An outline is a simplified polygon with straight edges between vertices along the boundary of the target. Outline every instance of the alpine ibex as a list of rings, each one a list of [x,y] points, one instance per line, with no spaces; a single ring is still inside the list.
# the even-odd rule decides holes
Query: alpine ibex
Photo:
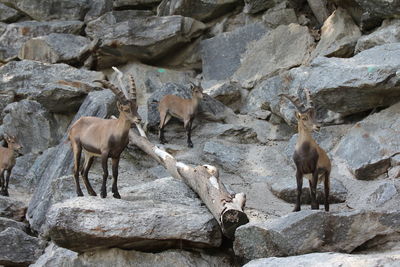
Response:
[[[300,204],[302,191],[303,175],[309,180],[311,201],[311,209],[319,209],[319,205],[316,196],[316,192],[317,184],[324,181],[325,203],[325,210],[329,212],[329,198],[330,182],[329,178],[331,169],[331,163],[326,153],[315,141],[310,134],[314,130],[319,130],[319,127],[316,122],[316,111],[310,96],[310,93],[308,89],[304,89],[307,101],[307,105],[302,104],[300,100],[297,97],[284,94],[279,95],[285,97],[293,103],[297,109],[296,116],[298,123],[298,136],[293,157],[296,166],[297,194],[296,204],[294,210],[300,212],[301,208]]]
[[[175,95],[166,95],[160,100],[158,108],[160,116],[159,135],[160,142],[163,144],[167,142],[164,136],[164,128],[171,118],[174,117],[181,119],[184,123],[184,127],[187,133],[187,141],[188,147],[193,147],[193,142],[192,144],[191,137],[192,123],[197,113],[198,107],[203,97],[203,92],[201,86],[197,86],[191,83],[192,97],[191,99],[185,99]]]
[[[130,76],[131,85],[128,93],[119,89],[108,81],[100,80],[94,81],[101,83],[105,88],[109,88],[117,97],[117,105],[119,112],[119,117],[117,120],[113,119],[105,119],[94,117],[83,117],[76,121],[69,131],[68,139],[70,140],[74,156],[74,175],[76,186],[76,191],[78,196],[83,196],[79,183],[79,168],[81,153],[82,149],[85,155],[85,160],[82,172],[83,179],[89,195],[96,196],[95,192],[91,186],[88,177],[88,173],[93,161],[93,157],[100,157],[103,170],[103,178],[101,190],[101,197],[105,198],[107,194],[106,191],[106,183],[108,176],[108,169],[107,164],[108,158],[112,158],[112,170],[113,178],[112,193],[115,198],[120,198],[117,186],[118,170],[118,166],[121,154],[129,142],[128,135],[129,130],[134,123],[140,123],[141,119],[137,111],[136,96],[136,88],[133,78]]]
[[[11,173],[12,170],[16,162],[16,158],[19,154],[19,152],[22,148],[22,144],[21,146],[17,141],[15,136],[12,136],[4,135],[4,139],[7,143],[8,147],[7,148],[3,147],[0,147],[0,177],[1,191],[1,195],[8,196],[9,196],[8,190],[8,186]],[[6,180],[4,180],[5,171],[7,171]]]

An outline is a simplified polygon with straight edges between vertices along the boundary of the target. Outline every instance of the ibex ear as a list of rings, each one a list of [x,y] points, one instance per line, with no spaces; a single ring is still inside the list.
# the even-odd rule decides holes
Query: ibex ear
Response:
[[[300,113],[296,111],[295,112],[295,116],[297,120],[300,120]]]

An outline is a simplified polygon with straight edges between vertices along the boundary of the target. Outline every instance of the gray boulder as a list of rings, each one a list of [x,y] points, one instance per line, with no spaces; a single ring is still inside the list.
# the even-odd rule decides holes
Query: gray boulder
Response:
[[[251,88],[259,81],[275,75],[280,71],[294,67],[302,64],[309,58],[309,54],[314,41],[307,27],[301,26],[297,24],[291,24],[289,25],[282,25],[271,31],[259,40],[251,43],[242,57],[241,64],[232,77],[233,81],[237,81],[242,87]]]
[[[177,95],[183,98],[190,99],[192,95],[189,88],[189,84],[183,85],[172,83],[166,83],[149,97],[147,103],[148,112],[147,115],[147,120],[148,126],[153,127],[158,126],[160,120],[159,115],[158,107],[158,103],[162,98],[164,96],[170,94]],[[199,110],[200,115],[205,116],[213,120],[224,120],[228,116],[232,115],[233,112],[220,102],[205,94],[204,94],[203,98],[200,103]]]
[[[294,9],[289,7],[288,3],[284,1],[280,4],[266,11],[264,15],[262,17],[263,22],[267,25],[272,28],[276,28],[280,25],[288,25],[292,23],[299,23],[297,16]]]
[[[160,4],[157,9],[157,15],[162,16],[181,15],[186,17],[190,17],[200,21],[207,21],[218,17],[232,10],[236,5],[240,1],[236,0],[191,0],[187,1],[173,0],[163,0]]]
[[[228,145],[220,142],[210,141],[204,144],[202,156],[205,162],[211,162],[211,164],[217,164],[222,168],[228,171],[235,173],[240,165],[242,165],[244,160],[246,159],[246,155],[247,151],[236,146]]]
[[[232,107],[239,106],[241,103],[242,94],[240,86],[229,81],[217,81],[213,80],[211,81],[203,81],[202,84],[203,91],[210,96],[228,106]]]
[[[354,49],[356,45],[357,41],[361,36],[361,32],[358,27],[353,20],[346,10],[339,8],[332,13],[325,21],[321,29],[321,37],[319,42],[316,48],[312,53],[312,57],[320,56],[335,57],[351,57],[354,53]]]
[[[93,39],[100,39],[101,43],[99,53],[101,57],[101,66],[104,67],[108,64],[115,64],[115,62],[126,62],[130,59],[141,59],[145,60],[156,59],[169,52],[177,46],[189,42],[194,38],[200,35],[205,28],[204,24],[191,18],[179,16],[158,17],[156,16],[132,16],[134,11],[114,11],[109,12],[95,20],[89,22],[86,28],[86,34]]]
[[[116,247],[126,249],[153,250],[162,248],[181,247],[218,247],[221,242],[221,232],[218,224],[208,210],[198,201],[190,200],[194,195],[183,182],[173,183],[177,188],[171,185],[164,187],[165,183],[157,181],[147,184],[125,189],[123,194],[129,194],[124,200],[119,200],[110,198],[104,199],[93,197],[74,198],[52,206],[46,216],[45,234],[58,245],[75,251],[80,252],[101,248]],[[179,192],[178,196],[172,192]],[[167,189],[172,186],[171,192]],[[72,216],[75,220],[69,220]]]
[[[279,198],[284,200],[290,203],[296,203],[297,193],[297,185],[295,176],[295,172],[293,169],[293,177],[281,177],[277,178],[269,183],[272,193]],[[347,196],[348,192],[347,190],[340,181],[331,177],[330,180],[330,187],[329,202],[330,204],[337,203],[342,203],[346,201]],[[309,183],[308,184],[307,179],[303,178],[303,187],[301,199],[301,204],[309,204],[311,203]],[[323,183],[319,183],[317,187],[317,200],[319,204],[324,204],[324,188]]]
[[[11,219],[17,221],[23,221],[25,217],[26,209],[27,209],[26,204],[22,202],[9,197],[1,196],[0,197],[0,217],[3,217]]]
[[[386,18],[390,18],[397,17],[400,12],[400,1],[396,0],[392,1],[380,0],[368,1],[370,0],[355,0],[364,10],[370,14],[375,17]]]
[[[7,266],[27,266],[35,262],[39,257],[43,253],[44,247],[43,241],[37,238],[28,235],[24,232],[20,230],[13,228],[8,228],[0,233],[0,244],[2,248],[0,252],[0,264]]]
[[[355,54],[360,52],[371,48],[377,46],[389,43],[396,43],[400,42],[400,20],[385,20],[380,27],[370,34],[361,36],[357,42],[355,49]]]
[[[8,218],[2,217],[0,217],[0,232],[2,232],[8,228],[10,227],[22,231],[26,232],[28,229],[27,225],[24,223],[13,220]]]
[[[131,8],[133,7],[138,9],[139,8],[150,8],[156,5],[162,1],[163,0],[114,0],[113,3],[113,7],[116,9]]]
[[[73,157],[70,144],[61,144],[44,152],[33,165],[27,174],[30,179],[38,181],[38,183],[34,194],[29,204],[27,218],[33,230],[40,232],[48,209],[52,202],[52,181],[62,176],[72,173],[73,161]],[[78,112],[75,116],[72,123],[83,116],[92,116],[104,118],[108,117],[115,112],[115,95],[108,90],[90,92],[82,104]]]
[[[83,26],[83,22],[77,21],[55,21],[47,22],[27,21],[22,22],[9,24],[5,30],[0,37],[0,60],[4,61],[7,59],[17,56],[18,52],[24,43],[31,38],[46,35],[52,33],[63,33],[78,34],[81,30]]]
[[[400,112],[400,103],[394,105],[389,108],[370,116],[358,123],[343,137],[336,150],[335,156],[344,160],[347,166],[357,179],[366,180],[374,179],[387,171],[390,166],[391,157],[400,152],[400,142],[398,138],[398,131],[400,124],[399,114]]]
[[[170,266],[183,267],[196,267],[217,266],[226,267],[231,266],[229,257],[220,254],[210,255],[202,252],[198,252],[181,250],[169,250],[157,253],[148,253],[131,250],[129,251],[116,248],[98,250],[90,252],[79,254],[70,250],[58,247],[52,244],[46,248],[46,252],[41,256],[35,264],[31,265],[31,267],[42,267],[65,266],[75,267],[86,266],[95,266],[104,267],[113,265],[130,267],[139,266],[143,266],[166,267]]]
[[[253,14],[263,11],[270,8],[274,7],[277,1],[273,0],[245,0],[245,5],[243,11],[244,13]]]
[[[341,266],[343,267],[360,266],[368,267],[381,266],[395,267],[400,259],[397,252],[365,254],[351,254],[327,252],[325,253],[312,253],[304,255],[287,257],[273,257],[253,260],[243,266],[244,267],[262,267],[266,266],[273,267],[279,267],[284,266],[288,267],[307,266],[315,266],[334,267]]]
[[[14,22],[19,19],[22,15],[21,13],[14,9],[8,6],[1,3],[0,4],[0,22],[5,22],[9,23]]]
[[[237,29],[230,32],[223,33],[214,37],[201,42],[201,50],[202,62],[203,76],[205,80],[223,80],[228,78],[241,66],[241,56],[246,50],[247,45],[252,41],[259,40],[267,31],[266,27],[260,23],[254,23]]]
[[[385,181],[385,182],[380,183],[377,187],[373,192],[367,199],[367,203],[375,207],[381,207],[385,205],[388,202],[398,196],[398,191],[394,183]]]
[[[113,7],[113,3],[117,2],[113,0],[98,0],[96,1],[89,1],[89,5],[90,5],[89,9],[85,16],[84,21],[87,22],[96,19],[102,15],[108,12],[112,11]]]
[[[88,55],[89,51],[93,46],[91,41],[87,38],[70,34],[62,34],[55,33],[45,36],[36,37],[27,41],[21,48],[18,55],[20,59],[34,60],[46,63],[66,63],[72,65],[77,64],[84,59],[84,57]]]
[[[0,110],[3,111],[6,106],[14,101],[14,96],[15,98],[14,92],[6,92],[8,93],[0,94]],[[0,123],[1,125],[4,115],[4,113],[2,112],[0,112]]]
[[[344,252],[349,253],[366,243],[377,238],[383,241],[382,237],[394,236],[398,236],[400,212],[396,211],[375,211],[357,210],[349,212],[327,213],[329,212],[307,210],[290,214],[277,219],[268,221],[264,223],[250,223],[238,228],[235,235],[234,248],[235,254],[249,260],[259,258],[290,256],[310,253],[313,252]]]
[[[82,20],[89,9],[89,0],[61,0],[53,1],[49,0],[45,1],[41,0],[20,0],[10,1],[6,0],[5,2],[10,2],[17,9],[21,11],[29,16],[35,20],[41,21],[60,20]]]
[[[49,111],[59,113],[70,113],[78,110],[88,92],[92,90],[98,89],[97,84],[93,83],[93,80],[105,78],[103,74],[99,72],[85,70],[72,67],[65,64],[48,64],[27,60],[10,62],[0,68],[0,78],[4,81],[0,90],[1,93],[8,93],[13,92],[20,98],[28,98],[37,101]]]
[[[3,110],[4,115],[3,123],[4,131],[10,135],[16,136],[18,141],[23,147],[21,151],[22,154],[32,153],[36,154],[45,150],[57,144],[65,133],[69,122],[57,121],[54,116],[42,107],[38,102],[29,100],[20,100],[22,101],[12,103]]]
[[[362,52],[351,58],[334,58],[318,57],[311,62],[310,66],[299,67],[266,80],[259,84],[248,96],[244,110],[253,110],[257,107],[271,111],[285,119],[287,123],[291,124],[295,123],[294,112],[294,106],[285,99],[281,99],[278,95],[282,93],[296,95],[304,99],[303,88],[309,88],[313,100],[318,109],[319,117],[329,116],[330,110],[343,116],[357,113],[374,108],[392,105],[400,100],[399,80],[398,71],[400,59],[400,43],[377,46]]]

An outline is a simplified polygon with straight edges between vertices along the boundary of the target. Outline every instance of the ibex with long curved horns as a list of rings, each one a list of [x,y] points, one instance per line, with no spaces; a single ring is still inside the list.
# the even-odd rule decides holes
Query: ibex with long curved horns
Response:
[[[317,184],[324,181],[325,203],[325,210],[329,212],[329,198],[330,182],[329,178],[331,169],[331,163],[326,153],[315,141],[310,134],[314,130],[319,130],[319,127],[316,122],[316,112],[311,99],[309,89],[304,89],[307,101],[307,105],[302,104],[300,100],[297,97],[284,94],[279,95],[285,97],[293,103],[297,109],[296,116],[298,123],[298,136],[293,157],[297,170],[296,172],[297,188],[297,197],[294,211],[301,211],[301,203],[300,205],[302,191],[303,175],[309,180],[310,187],[311,205],[311,209],[319,209],[319,205],[316,196],[316,192]]]
[[[86,157],[82,173],[83,179],[89,195],[96,196],[95,192],[91,186],[88,177],[88,173],[93,161],[93,157],[100,157],[103,170],[103,180],[101,190],[101,197],[105,198],[107,194],[106,191],[106,183],[108,176],[108,169],[107,164],[108,158],[112,158],[112,170],[113,178],[112,193],[115,198],[120,198],[117,186],[118,170],[118,166],[121,154],[129,142],[128,133],[133,123],[140,123],[141,119],[137,111],[136,96],[136,87],[133,79],[130,75],[131,86],[128,92],[122,91],[108,81],[100,80],[94,81],[101,83],[105,88],[109,88],[117,97],[117,105],[119,112],[119,117],[117,120],[113,119],[105,119],[94,117],[83,117],[76,121],[69,131],[68,139],[70,140],[74,156],[74,175],[76,186],[76,191],[78,196],[83,196],[79,183],[79,168],[81,153],[82,149]]]

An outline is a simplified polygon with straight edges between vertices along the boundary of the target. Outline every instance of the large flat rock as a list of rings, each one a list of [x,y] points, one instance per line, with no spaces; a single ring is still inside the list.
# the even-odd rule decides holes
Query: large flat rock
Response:
[[[400,260],[399,252],[395,250],[395,252],[368,254],[351,254],[327,252],[328,253],[312,253],[304,255],[287,257],[273,257],[254,260],[244,265],[244,267],[262,267],[266,266],[273,267],[279,267],[283,266],[290,267],[304,266],[327,267],[335,267],[339,266],[344,267],[362,266],[364,267],[387,266],[396,266]]]
[[[12,92],[20,98],[29,98],[31,100],[35,100],[51,112],[70,113],[78,110],[88,92],[98,88],[98,84],[93,83],[93,80],[99,79],[103,79],[104,75],[100,72],[90,71],[82,69],[78,69],[65,64],[50,64],[29,60],[13,61],[0,67],[0,80],[2,84],[0,91],[2,93]]]
[[[17,56],[18,52],[24,43],[31,38],[50,34],[51,33],[61,33],[78,34],[81,30],[83,26],[83,22],[79,21],[53,21],[47,22],[29,21],[25,21],[7,25],[3,33],[0,31],[1,36],[0,37],[0,59],[5,60]]]
[[[142,59],[146,60],[155,59],[169,52],[179,45],[190,42],[194,38],[200,35],[205,28],[204,24],[191,18],[180,16],[179,15],[162,17],[139,15],[129,15],[132,11],[115,11],[107,13],[95,20],[89,22],[85,30],[87,34],[91,39],[101,39],[100,54],[102,63],[102,67],[112,64],[113,66],[117,62],[126,62],[130,59]]]
[[[247,25],[230,32],[223,33],[214,37],[201,42],[201,51],[203,74],[205,80],[223,80],[228,78],[234,74],[241,64],[241,57],[246,50],[248,44],[253,41],[258,40],[267,33],[267,28],[260,23],[256,23]]]
[[[242,55],[241,64],[232,77],[233,80],[238,82],[242,87],[251,88],[259,81],[275,75],[280,71],[292,68],[300,65],[306,62],[309,58],[314,41],[307,27],[296,24],[282,25],[264,35],[261,39],[251,43],[244,54]]]
[[[383,245],[386,237],[393,238],[397,236],[399,231],[400,211],[356,210],[348,212],[339,212],[331,213],[329,212],[308,210],[289,214],[280,218],[262,223],[250,223],[238,228],[235,235],[234,250],[236,255],[240,256],[249,260],[258,258],[291,256],[316,252],[344,252],[349,253],[366,243],[374,240],[381,241],[375,243]]]
[[[221,243],[221,234],[219,225],[208,210],[195,197],[194,193],[181,181],[174,181],[173,178],[164,178],[150,183],[129,188],[121,191],[122,195],[129,195],[122,200],[110,198],[104,199],[97,197],[74,198],[52,206],[46,216],[45,235],[59,246],[80,252],[103,248],[116,247],[126,249],[135,249],[147,251],[153,251],[160,248],[189,247],[218,247]]]
[[[252,111],[258,108],[269,110],[285,119],[287,123],[291,124],[295,122],[294,113],[294,106],[288,101],[278,96],[283,93],[295,95],[304,100],[303,88],[309,88],[314,103],[322,113],[318,111],[318,116],[330,116],[327,111],[341,114],[343,116],[357,113],[379,107],[385,107],[400,101],[400,77],[397,73],[400,66],[400,43],[394,43],[374,47],[359,53],[351,58],[336,58],[318,57],[311,62],[310,66],[303,66],[277,75],[262,82],[251,91],[246,101],[245,109]]]
[[[400,102],[380,112],[369,116],[365,119],[357,123],[342,139],[337,148],[335,155],[345,161],[347,166],[357,179],[366,180],[374,179],[386,172],[391,165],[391,158],[396,154],[400,153],[400,142],[399,138],[400,120]]]

